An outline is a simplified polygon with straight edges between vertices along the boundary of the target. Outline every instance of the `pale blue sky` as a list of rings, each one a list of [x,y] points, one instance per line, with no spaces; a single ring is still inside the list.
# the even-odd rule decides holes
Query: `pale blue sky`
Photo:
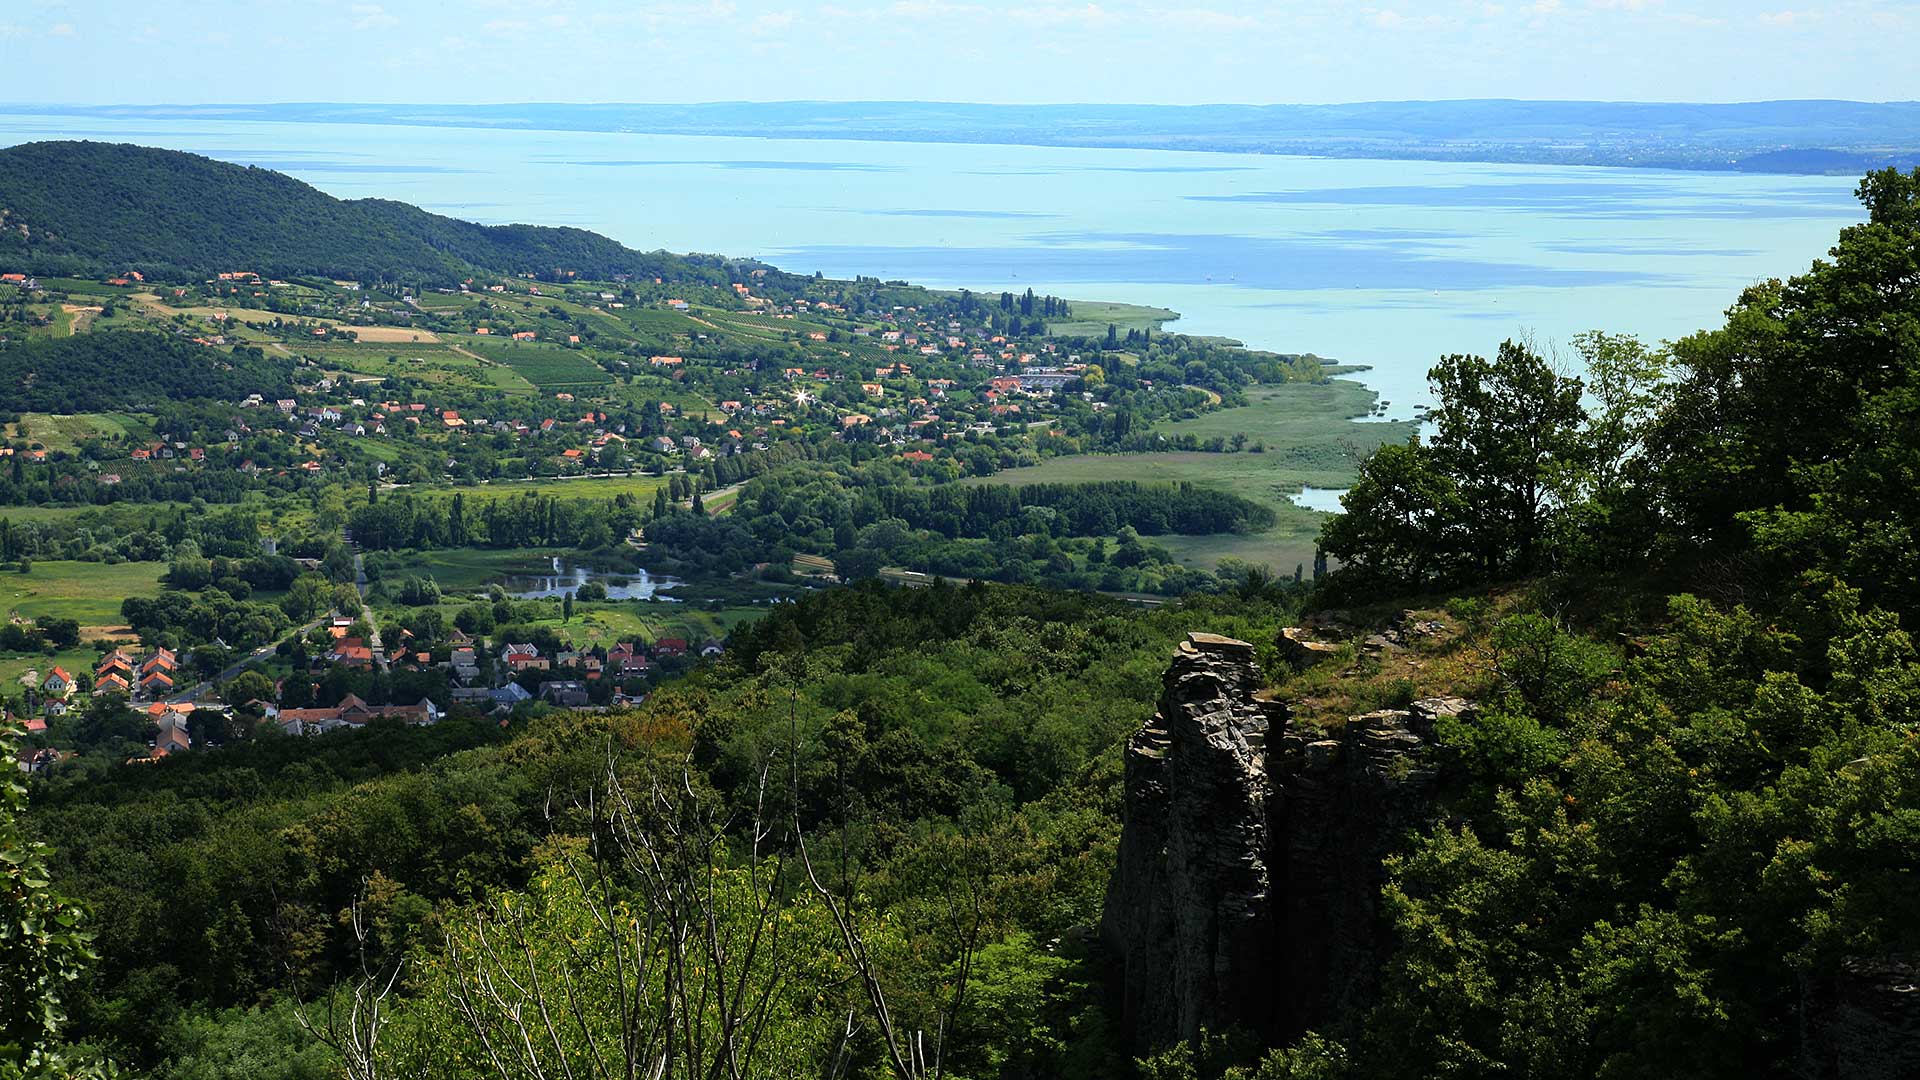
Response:
[[[0,101],[69,103],[647,101],[897,99],[1008,102],[1270,103],[1480,97],[1719,101],[1815,97],[1906,101],[1920,96],[1920,0],[1400,0],[1231,3],[1221,0],[1037,0],[1018,4],[979,0],[633,0],[379,0],[18,0],[0,7]]]

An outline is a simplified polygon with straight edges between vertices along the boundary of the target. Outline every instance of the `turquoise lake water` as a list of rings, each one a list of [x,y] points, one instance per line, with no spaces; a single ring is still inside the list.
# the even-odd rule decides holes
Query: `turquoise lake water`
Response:
[[[907,278],[930,286],[1020,290],[1169,306],[1184,315],[1174,328],[1373,366],[1364,377],[1402,418],[1426,398],[1425,371],[1444,352],[1491,352],[1503,338],[1526,334],[1545,347],[1596,327],[1665,340],[1714,324],[1746,284],[1800,271],[1832,245],[1839,227],[1862,218],[1850,179],[1584,168],[1329,159],[1125,150],[693,137],[603,133],[246,122],[160,122],[0,114],[0,145],[53,137],[135,142],[279,169],[341,197],[386,196],[475,221],[581,225],[638,247],[761,257],[791,271]]]

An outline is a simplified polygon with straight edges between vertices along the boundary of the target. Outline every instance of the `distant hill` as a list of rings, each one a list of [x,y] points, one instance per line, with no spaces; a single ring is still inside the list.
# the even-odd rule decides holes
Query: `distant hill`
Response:
[[[695,104],[533,103],[470,105],[304,103],[192,105],[36,106],[33,112],[117,119],[208,119],[721,135],[746,137],[1113,147],[1391,159],[1416,159],[1847,174],[1920,160],[1920,103],[1795,100],[1731,103],[1545,101],[1484,99],[1303,105],[1002,105],[931,102],[716,102]]]
[[[565,270],[602,281],[621,273],[679,280],[726,281],[723,259],[638,252],[588,230],[517,225],[485,226],[427,212],[404,203],[372,199],[343,201],[273,170],[235,165],[181,152],[123,144],[65,141],[29,143],[0,150],[0,264],[41,273],[137,270],[162,277],[203,276],[220,270],[247,270],[275,277],[310,275],[377,280],[452,280],[474,269],[543,275]]]

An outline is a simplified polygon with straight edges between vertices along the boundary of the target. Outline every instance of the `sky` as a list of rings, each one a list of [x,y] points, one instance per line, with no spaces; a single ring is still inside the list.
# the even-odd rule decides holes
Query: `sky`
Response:
[[[70,104],[322,102],[668,102],[770,100],[934,100],[1009,103],[1303,103],[1480,97],[1678,101],[1832,98],[1877,101],[1920,98],[1920,0],[1270,0],[1266,2],[1089,0],[751,0],[16,0],[0,8],[0,101]]]

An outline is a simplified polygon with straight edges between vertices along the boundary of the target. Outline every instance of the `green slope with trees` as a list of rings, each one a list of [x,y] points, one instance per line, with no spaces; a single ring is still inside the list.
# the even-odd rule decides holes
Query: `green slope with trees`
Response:
[[[340,200],[280,173],[163,149],[93,142],[38,142],[0,149],[0,260],[14,269],[40,273],[142,272],[148,276],[181,279],[243,269],[276,278],[308,275],[375,280],[453,280],[471,268],[549,276],[562,272],[605,281],[618,274],[725,282],[718,258],[635,252],[605,237],[581,229],[522,225],[483,226],[386,200]]]
[[[257,346],[218,351],[178,337],[127,331],[110,331],[58,339],[40,339],[0,346],[0,382],[13,388],[4,405],[9,410],[63,414],[100,411],[172,401],[222,400],[233,403],[255,393],[271,395],[290,391],[293,361],[266,356]]]

